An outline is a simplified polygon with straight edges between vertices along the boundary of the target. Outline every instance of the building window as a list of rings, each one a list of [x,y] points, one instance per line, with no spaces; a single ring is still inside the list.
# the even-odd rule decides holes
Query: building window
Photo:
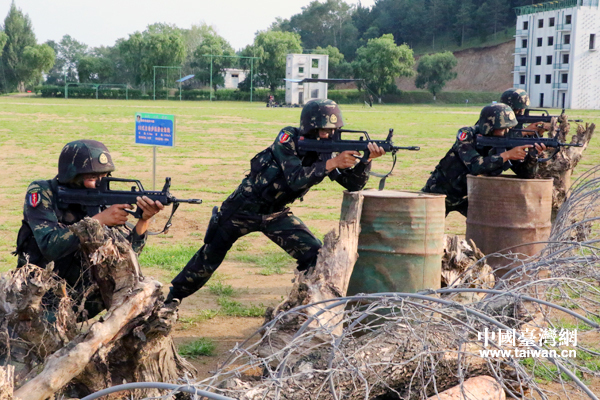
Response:
[[[568,64],[569,62],[569,54],[563,54],[562,62],[565,64]]]
[[[568,74],[562,74],[561,77],[561,83],[565,84],[568,83]]]
[[[319,68],[319,59],[312,59],[312,68]]]
[[[528,30],[528,21],[524,21],[523,24],[523,30]]]
[[[553,64],[552,63],[552,56],[547,56],[546,64],[549,65]]]
[[[564,44],[570,44],[570,34],[566,34],[565,36],[564,34]]]
[[[552,46],[553,44],[553,36],[549,36],[547,39],[547,44],[548,46]]]
[[[539,75],[535,75],[535,84],[539,84],[541,80],[541,76]]]
[[[319,74],[311,74],[311,78],[316,79],[320,78],[319,77]]]
[[[525,75],[520,75],[520,84],[523,85],[525,84],[526,80],[526,79]]]
[[[311,90],[311,98],[319,98],[319,90],[317,89],[313,89],[315,90]]]
[[[526,57],[521,57],[521,66],[526,66]]]
[[[543,43],[543,38],[537,38],[537,47],[541,47]]]
[[[590,34],[589,44],[589,48],[590,50],[594,50],[595,48],[595,34]]]
[[[544,20],[543,19],[539,19],[538,22],[538,28],[543,28],[544,24]]]
[[[298,67],[298,72],[299,74],[303,74],[304,72],[304,67]]]
[[[555,19],[556,18],[552,17],[550,18],[549,19],[549,26],[552,27],[555,25]]]
[[[522,39],[522,48],[527,48],[527,39]]]
[[[536,65],[541,65],[542,56],[541,58],[541,56],[537,56],[536,59]]]
[[[545,82],[546,84],[550,84],[551,82],[551,75],[549,74],[548,73],[545,77]]]
[[[571,24],[571,15],[566,15],[565,18],[565,24]]]
[[[234,78],[238,78],[239,76],[239,74],[232,74],[231,77]]]

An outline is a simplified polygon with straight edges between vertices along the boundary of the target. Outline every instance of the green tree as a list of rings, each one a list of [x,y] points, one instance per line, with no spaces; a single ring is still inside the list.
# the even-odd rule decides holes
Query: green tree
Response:
[[[69,82],[75,82],[79,81],[77,73],[78,69],[77,65],[80,58],[86,55],[88,50],[88,46],[76,40],[69,35],[64,35],[60,42],[49,41],[45,43],[48,45],[55,51],[56,55],[55,64],[50,70],[47,75],[46,82],[52,84],[60,82],[64,83],[65,73]]]
[[[335,79],[350,78],[352,75],[352,68],[351,64],[345,61],[344,56],[336,47],[331,46],[327,46],[326,48],[317,47],[313,52],[315,54],[328,54],[328,76]],[[329,89],[333,89],[336,85],[331,83],[328,86]]]
[[[273,93],[277,87],[283,85],[285,74],[287,54],[294,53],[302,53],[302,47],[299,35],[295,33],[278,31],[261,31],[256,36],[253,45],[247,47],[241,54],[261,58],[253,61],[258,73],[257,81],[269,87]],[[246,66],[248,63],[244,61],[243,65]]]
[[[18,90],[23,91],[25,86],[37,83],[42,78],[42,73],[48,70],[54,64],[54,52],[48,45],[37,45],[29,17],[16,8],[14,1],[5,20],[3,28],[6,38],[2,53],[2,60],[3,78],[0,83],[4,92]]]
[[[230,58],[236,56],[235,52],[231,45],[222,37],[217,33],[214,27],[205,24],[196,28],[193,35],[188,34],[186,38],[196,45],[191,58],[191,67],[201,69],[195,76],[200,81],[208,84],[211,80],[211,59],[212,61],[212,81],[213,89],[216,90],[218,85],[224,85],[224,70],[238,65],[235,58]]]
[[[437,93],[441,92],[447,82],[457,77],[457,73],[453,70],[457,65],[457,59],[450,51],[422,56],[419,61],[415,83],[418,88],[426,88],[433,96],[435,101]]]
[[[80,82],[85,83],[118,83],[114,78],[114,67],[113,63],[109,58],[96,56],[97,55],[81,56],[77,65],[77,70]]]
[[[304,48],[315,49],[320,46],[321,47],[333,46],[343,51],[349,51],[353,53],[355,48],[354,44],[358,31],[353,23],[352,16],[354,8],[342,0],[327,0],[323,2],[313,0],[308,6],[302,7],[302,12],[293,16],[288,20],[279,20],[271,27],[277,30],[296,33],[300,35]]]
[[[128,39],[118,41],[117,45],[124,62],[125,66],[130,74],[133,78],[136,85],[153,82],[154,72],[154,66],[180,66],[185,58],[185,47],[181,31],[172,26],[163,24],[155,24],[149,26],[143,33],[137,32],[130,35]]]
[[[394,84],[396,77],[407,76],[412,76],[414,73],[413,69],[414,63],[413,51],[405,44],[398,46],[395,43],[392,34],[386,34],[378,38],[368,40],[367,45],[357,49],[357,58],[352,64],[354,71],[354,77],[364,79],[368,87],[381,97],[383,90],[387,87]]]
[[[461,48],[464,44],[464,42],[468,34],[472,31],[474,23],[474,15],[475,8],[471,0],[460,0],[458,11],[455,16],[454,31],[454,35],[457,43]]]

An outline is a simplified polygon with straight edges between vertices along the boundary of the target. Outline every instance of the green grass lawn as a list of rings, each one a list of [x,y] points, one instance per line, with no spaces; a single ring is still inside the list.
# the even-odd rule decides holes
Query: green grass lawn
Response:
[[[65,143],[78,139],[93,139],[102,141],[110,150],[117,168],[114,176],[140,179],[147,188],[152,188],[152,148],[134,144],[134,114],[140,112],[175,114],[177,123],[175,148],[158,148],[156,188],[162,187],[165,177],[172,176],[172,192],[176,197],[204,199],[201,206],[183,204],[177,213],[170,234],[151,238],[142,262],[161,267],[175,273],[195,251],[206,227],[212,207],[221,203],[235,188],[247,172],[250,159],[274,140],[282,126],[298,126],[301,108],[266,108],[263,103],[87,100],[0,97],[0,165],[4,178],[0,182],[0,195],[2,210],[0,217],[0,272],[14,267],[16,260],[11,255],[22,216],[22,206],[27,185],[33,180],[51,178],[56,175],[58,156]],[[418,190],[424,185],[431,171],[453,142],[458,128],[472,124],[477,120],[481,105],[439,107],[428,105],[377,105],[371,109],[358,105],[343,105],[346,128],[368,130],[373,138],[384,139],[390,127],[394,129],[396,145],[421,145],[420,152],[400,152],[396,169],[385,185],[387,189]],[[343,189],[334,182],[326,180],[305,197],[304,201],[291,207],[320,237],[337,222]],[[264,266],[286,262],[278,260],[271,245],[251,249],[253,256],[245,256],[238,251],[231,252],[232,261],[254,263],[266,273],[278,273],[277,268],[268,271]],[[600,161],[597,137],[595,137],[576,171],[576,176]],[[600,123],[600,111],[570,110],[570,117]],[[391,156],[376,161],[374,170],[385,173],[391,166]],[[454,223],[452,233],[464,233],[464,226]],[[373,177],[366,187],[376,188],[379,180]]]

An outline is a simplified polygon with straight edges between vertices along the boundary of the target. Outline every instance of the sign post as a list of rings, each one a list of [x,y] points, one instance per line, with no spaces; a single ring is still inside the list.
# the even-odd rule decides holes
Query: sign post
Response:
[[[175,147],[175,116],[171,115],[150,113],[136,113],[135,118],[135,144],[149,145],[153,146],[153,190],[156,190],[156,172],[157,146],[170,147]]]

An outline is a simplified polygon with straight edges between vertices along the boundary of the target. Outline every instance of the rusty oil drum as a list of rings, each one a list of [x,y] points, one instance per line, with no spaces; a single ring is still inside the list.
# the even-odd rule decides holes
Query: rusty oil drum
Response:
[[[521,179],[511,176],[504,176],[492,177],[467,175],[467,181],[469,205],[468,210],[466,234],[466,239],[472,239],[480,250],[486,255],[506,249],[511,248],[510,252],[528,255],[534,255],[545,247],[545,243],[527,244],[547,240],[551,230],[552,197],[553,179]],[[492,267],[499,268],[507,264],[506,259],[498,256],[489,260]]]
[[[348,295],[360,293],[396,292],[414,292],[426,288],[438,289],[441,284],[441,258],[443,253],[445,221],[445,196],[419,192],[415,192],[363,190],[364,199],[361,220],[361,229],[358,245],[359,256],[349,282]],[[342,209],[346,208],[350,198],[345,191]]]

